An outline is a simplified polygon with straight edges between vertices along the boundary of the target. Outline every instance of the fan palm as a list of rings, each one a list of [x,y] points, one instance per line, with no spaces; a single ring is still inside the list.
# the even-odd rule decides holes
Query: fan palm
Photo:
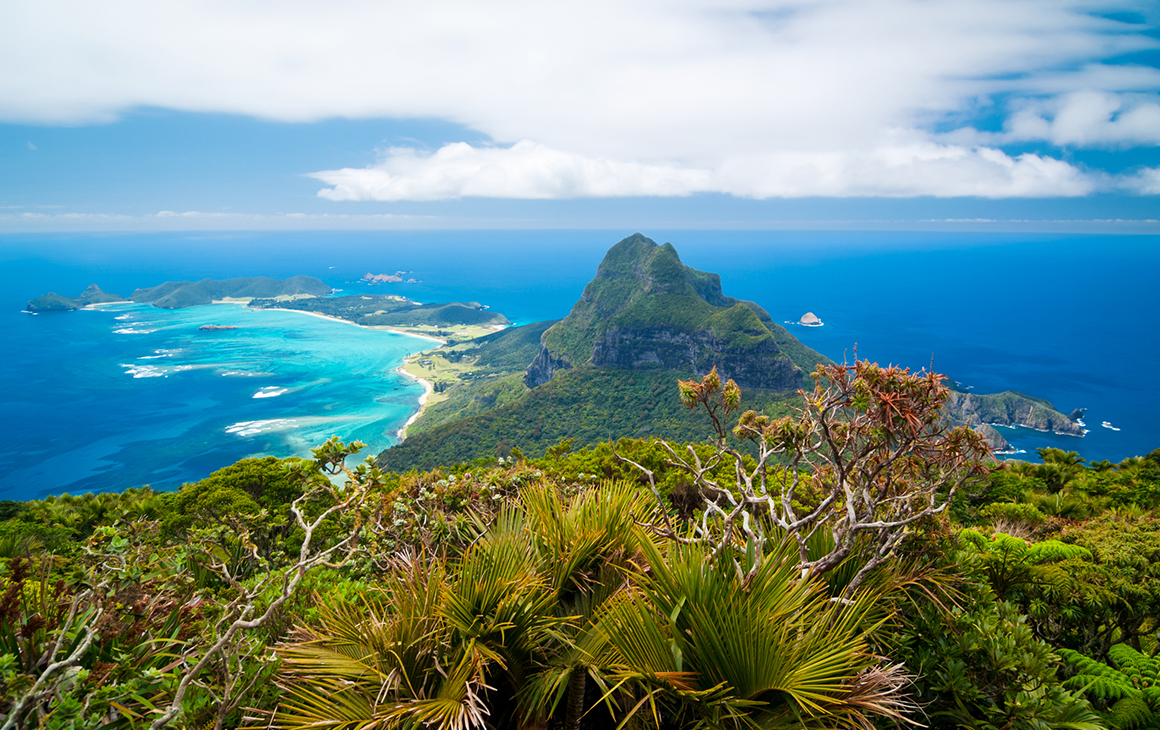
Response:
[[[280,649],[285,696],[274,718],[275,725],[350,730],[412,726],[416,723],[459,730],[487,725],[541,725],[570,691],[569,707],[582,701],[589,654],[575,647],[598,606],[624,585],[626,572],[616,568],[636,555],[641,534],[633,519],[648,517],[652,503],[629,484],[612,484],[565,499],[553,485],[525,488],[520,503],[503,509],[487,534],[451,565],[439,560],[401,563],[380,592],[356,605],[334,603],[320,608],[321,625]],[[568,716],[578,722],[579,708]]]
[[[631,482],[611,482],[580,492],[565,501],[556,488],[543,484],[521,492],[521,523],[512,525],[520,539],[531,539],[536,546],[543,573],[548,576],[556,596],[556,613],[571,619],[559,627],[567,640],[557,646],[527,686],[523,700],[532,724],[542,724],[566,700],[562,721],[564,730],[576,730],[585,709],[588,675],[597,676],[589,646],[593,641],[594,619],[603,605],[629,585],[629,578],[641,566],[640,545],[650,537],[638,526],[650,521],[655,511],[655,501]]]
[[[672,544],[666,552],[644,543],[650,572],[639,577],[639,588],[613,599],[597,619],[601,640],[592,646],[605,670],[606,700],[623,718],[622,725],[646,712],[658,726],[799,728],[872,727],[873,716],[901,721],[905,707],[900,695],[904,679],[897,667],[887,667],[871,652],[866,618],[874,598],[865,592],[849,600],[831,600],[818,581],[802,579],[796,560],[781,548],[766,556],[750,579],[740,578],[729,560],[706,564],[702,547]]]

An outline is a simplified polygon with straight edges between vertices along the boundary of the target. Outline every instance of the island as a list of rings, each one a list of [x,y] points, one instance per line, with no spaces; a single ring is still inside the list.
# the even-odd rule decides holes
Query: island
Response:
[[[250,307],[258,309],[278,309],[304,312],[343,320],[364,326],[389,329],[436,338],[444,342],[463,341],[486,335],[511,324],[506,317],[477,302],[420,303],[395,295],[351,295],[347,296],[316,298],[297,298],[292,300],[256,299],[249,302]]]
[[[73,298],[67,297],[51,292],[29,301],[26,306],[26,311],[34,313],[53,311],[71,311],[95,304],[100,304],[127,301],[123,296],[102,291],[95,283],[88,287],[77,297]]]
[[[333,290],[317,278],[306,276],[294,276],[283,281],[266,277],[242,277],[223,280],[204,279],[196,282],[185,281],[167,282],[157,286],[137,289],[128,298],[102,291],[96,284],[91,285],[77,298],[67,298],[52,292],[29,301],[25,309],[30,312],[75,310],[94,304],[130,301],[149,304],[162,309],[177,309],[225,301],[245,303],[255,298],[293,299],[303,297],[317,297],[329,295]]]
[[[264,277],[234,278],[223,280],[204,279],[196,282],[182,281],[165,283],[154,287],[135,290],[130,297],[134,302],[151,304],[161,309],[177,309],[223,301],[245,302],[258,298],[272,298],[289,300],[306,297],[319,297],[329,295],[333,290],[317,278],[300,275],[281,280]]]
[[[698,377],[715,367],[723,378],[731,378],[746,392],[745,406],[773,415],[791,413],[800,400],[799,389],[812,389],[811,372],[832,361],[801,343],[757,304],[724,295],[719,275],[686,267],[671,244],[661,245],[637,233],[612,247],[566,319],[514,327],[505,316],[476,301],[423,303],[397,295],[341,295],[315,277],[297,276],[282,280],[262,277],[170,282],[133,291],[130,300],[169,310],[227,301],[257,309],[293,311],[433,339],[438,347],[410,357],[401,369],[427,387],[419,409],[400,435],[416,436],[380,455],[380,462],[396,469],[421,468],[503,452],[506,440],[513,436],[534,453],[568,437],[582,445],[619,437],[648,435],[663,430],[689,441],[700,437],[703,424],[682,408],[671,385],[676,378]],[[1014,391],[978,395],[953,387],[947,411],[951,421],[978,429],[998,453],[1013,449],[994,426],[1019,426],[1081,437],[1086,433],[1079,408],[1067,417],[1047,401]],[[92,285],[74,299],[50,293],[28,302],[28,312],[63,311],[127,299]],[[402,273],[366,275],[366,283],[403,282]],[[790,324],[817,327],[823,322],[811,311]],[[235,326],[210,324],[198,329],[207,332],[232,330]]]
[[[1080,419],[1060,413],[1051,402],[1016,391],[1009,391],[993,394],[975,394],[952,390],[948,404],[949,410],[962,423],[973,426],[1020,426],[1046,432],[1082,437],[1086,432]],[[1077,409],[1074,413],[1082,414],[1082,410]]]
[[[403,279],[403,275],[412,272],[396,271],[395,274],[373,274],[369,272],[362,277],[361,282],[371,285],[386,283],[422,283],[414,278]]]
[[[301,312],[351,322],[360,326],[385,329],[434,339],[443,344],[466,341],[490,334],[511,324],[503,315],[478,302],[419,303],[398,295],[362,295],[332,296],[336,291],[317,278],[300,275],[281,280],[264,277],[241,277],[222,280],[178,281],[135,290],[129,298],[104,292],[94,283],[75,299],[50,293],[29,301],[25,310],[31,313],[50,311],[71,311],[95,304],[131,301],[171,310],[216,303],[242,304],[257,309],[276,309]],[[394,275],[368,274],[365,278],[372,283],[400,280],[403,271]],[[198,328],[202,331],[229,330],[235,326],[207,325]]]

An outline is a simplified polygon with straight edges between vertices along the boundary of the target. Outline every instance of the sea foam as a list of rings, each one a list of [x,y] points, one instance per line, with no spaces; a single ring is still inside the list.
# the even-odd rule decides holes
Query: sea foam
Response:
[[[238,422],[226,427],[225,432],[240,437],[247,437],[270,431],[289,429],[297,427],[297,421],[293,419],[269,419],[265,420],[246,421]]]
[[[163,369],[150,365],[122,364],[122,367],[126,368],[125,374],[130,375],[134,378],[142,378],[165,377],[166,373]]]

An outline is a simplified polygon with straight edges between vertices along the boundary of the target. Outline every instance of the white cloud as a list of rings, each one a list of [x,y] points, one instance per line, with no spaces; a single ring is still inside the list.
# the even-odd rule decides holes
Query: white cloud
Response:
[[[1060,146],[1077,146],[1082,147],[1160,145],[1160,96],[1084,91],[1071,93],[1062,97],[1032,104],[1016,113],[1007,121],[1005,138],[1012,140],[1046,140]]]
[[[312,174],[332,187],[321,190],[319,196],[336,201],[438,200],[462,197],[545,199],[632,196],[677,196],[713,192],[753,198],[824,196],[919,196],[1045,197],[1086,195],[1096,189],[1099,180],[1062,161],[1026,154],[1013,158],[996,149],[917,143],[878,148],[865,153],[784,153],[731,157],[713,169],[615,162],[556,151],[525,140],[509,148],[473,147],[464,143],[449,144],[429,155],[410,148],[392,148],[380,164],[368,168],[331,170]]]
[[[469,196],[499,198],[541,199],[634,196],[679,196],[711,190],[708,171],[596,159],[554,150],[530,141],[522,141],[508,148],[481,148],[462,143],[448,144],[432,154],[423,154],[411,148],[392,148],[379,166],[363,169],[347,169],[319,172],[311,175],[335,187],[322,190],[318,195],[332,200],[359,201],[437,200]]]
[[[1094,0],[591,0],[583,3],[351,0],[332,3],[251,0],[40,0],[7,4],[0,25],[0,120],[80,124],[111,119],[126,109],[143,105],[303,122],[338,116],[444,119],[472,128],[495,140],[496,148],[443,148],[432,154],[392,151],[375,170],[317,172],[332,187],[325,195],[345,199],[425,199],[484,194],[517,197],[680,194],[708,189],[758,197],[773,195],[845,194],[902,195],[920,194],[1037,195],[1043,190],[1075,190],[1099,184],[1063,162],[1037,157],[1001,158],[977,145],[1005,143],[979,135],[963,149],[924,132],[937,122],[969,118],[1003,94],[1032,100],[1011,123],[1010,138],[1059,140],[1057,145],[1148,144],[1154,102],[1138,102],[1124,93],[1152,95],[1160,88],[1160,70],[1106,62],[1127,53],[1160,47],[1144,27],[1100,17],[1116,9],[1156,14],[1144,0],[1113,3]],[[1110,111],[1099,103],[1115,98],[1122,105]]]
[[[1120,181],[1120,187],[1131,192],[1142,195],[1160,195],[1160,167],[1144,168],[1131,175],[1124,176]]]
[[[104,230],[112,231],[159,230],[234,230],[306,229],[329,230],[335,229],[372,230],[405,228],[414,229],[446,226],[445,220],[435,216],[418,216],[391,214],[339,214],[281,213],[277,214],[183,211],[160,211],[155,214],[132,215],[123,213],[84,212],[40,213],[7,213],[0,209],[0,232]]]

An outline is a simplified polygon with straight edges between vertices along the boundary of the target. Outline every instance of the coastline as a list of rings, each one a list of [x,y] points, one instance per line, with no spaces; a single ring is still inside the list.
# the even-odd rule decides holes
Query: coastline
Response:
[[[134,304],[133,300],[123,300],[125,301],[111,302],[100,302],[87,304],[77,309],[76,311],[94,310],[101,307],[112,305]]]
[[[275,311],[296,313],[345,324],[363,329],[387,331],[395,334],[432,341],[441,346],[446,345],[448,341],[429,335],[414,333],[388,326],[371,326],[363,325],[344,319],[319,313],[293,309],[271,307],[262,309],[269,311]],[[424,386],[424,393],[418,398],[418,408],[397,432],[397,437],[400,443],[405,440],[408,427],[416,421],[423,413],[430,398],[434,391],[434,385],[431,381],[417,376],[405,370],[406,362],[395,370],[406,377],[416,381]],[[248,304],[248,300],[244,301],[234,300],[217,300],[212,304]]]
[[[300,310],[271,307],[267,307],[265,311],[275,311],[296,313],[328,320],[366,329],[385,331],[400,335],[432,341],[444,346],[448,341],[429,335],[416,333],[393,327],[378,325],[362,325],[352,321],[328,315]],[[238,302],[215,301],[214,304],[225,303],[242,303]]]
[[[405,366],[400,366],[396,371],[403,375],[416,381],[424,386],[424,392],[419,399],[419,408],[396,433],[400,443],[405,440],[407,429],[423,414],[430,397],[434,391],[434,387],[432,382],[424,378],[419,377],[410,373],[405,370]]]

